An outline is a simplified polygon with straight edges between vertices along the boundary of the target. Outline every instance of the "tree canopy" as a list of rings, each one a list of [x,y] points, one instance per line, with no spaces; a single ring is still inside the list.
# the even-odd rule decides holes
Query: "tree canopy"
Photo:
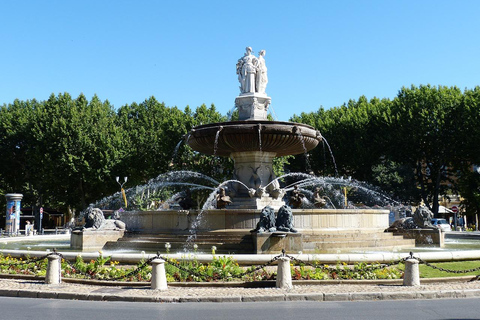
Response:
[[[24,193],[24,205],[83,209],[86,205],[119,190],[115,177],[128,176],[128,186],[142,184],[159,175],[174,170],[189,170],[202,173],[220,181],[228,179],[232,176],[233,163],[231,159],[203,155],[195,152],[186,145],[187,134],[196,125],[227,121],[227,117],[219,113],[214,106],[201,105],[194,110],[187,106],[183,109],[167,106],[153,97],[115,109],[107,100],[101,101],[96,95],[89,100],[82,94],[75,98],[65,93],[51,96],[45,101],[15,101],[0,108],[0,191]],[[479,174],[472,166],[480,163],[480,149],[477,145],[480,137],[480,87],[462,90],[456,87],[422,85],[401,88],[394,99],[368,99],[364,96],[328,110],[321,108],[317,111],[293,116],[291,121],[309,124],[319,130],[325,139],[320,146],[305,155],[276,159],[275,164],[276,175],[281,175],[283,169],[304,172],[312,171],[318,175],[351,177],[380,187],[393,197],[405,203],[417,203],[423,199],[437,213],[438,199],[453,193],[462,194],[465,198],[464,204],[472,213],[480,210]]]
[[[326,155],[328,148],[318,148],[313,151],[311,164],[315,172],[332,175],[351,176],[356,179],[365,181],[381,187],[394,197],[406,203],[424,201],[436,214],[438,210],[438,199],[458,191],[472,179],[471,166],[479,161],[478,154],[480,149],[476,146],[479,136],[478,122],[480,113],[480,106],[478,96],[480,88],[462,91],[456,87],[432,86],[426,85],[401,89],[393,100],[372,98],[369,102],[364,96],[338,107],[327,110],[321,108],[316,112],[292,117],[292,120],[309,124],[320,130],[333,150],[335,163]],[[292,165],[299,167],[302,160],[297,158]]]

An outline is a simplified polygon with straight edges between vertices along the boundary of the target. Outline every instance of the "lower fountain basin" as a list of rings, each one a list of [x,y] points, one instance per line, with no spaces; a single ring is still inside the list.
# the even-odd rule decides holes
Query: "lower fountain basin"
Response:
[[[390,250],[397,250],[405,248],[412,248],[416,245],[414,240],[406,240],[401,236],[395,236],[391,233],[383,232],[388,226],[389,211],[376,209],[293,209],[294,226],[298,233],[261,233],[251,232],[256,226],[260,218],[261,210],[233,209],[227,210],[203,210],[201,219],[197,219],[199,212],[194,210],[175,210],[136,212],[121,212],[121,220],[126,222],[129,233],[122,239],[116,242],[107,243],[105,250],[139,250],[150,251],[156,248],[162,248],[168,241],[173,252],[192,249],[185,246],[196,244],[199,251],[208,252],[214,246],[217,253],[227,254],[264,253],[279,253],[283,248],[288,253],[334,253],[356,249],[364,248]],[[189,231],[195,229],[193,233]]]
[[[244,121],[237,121],[208,124],[195,127],[191,131],[187,141],[191,148],[199,152],[210,155],[227,156],[234,152],[244,152],[253,151],[274,152],[278,156],[294,155],[304,153],[316,147],[322,138],[320,132],[310,126],[304,124],[285,122],[261,120],[248,120]]]
[[[190,230],[195,230],[200,232],[207,231],[232,230],[251,230],[255,228],[260,218],[261,210],[253,209],[227,209],[219,210],[203,210],[201,219],[197,219],[199,211],[195,210],[173,210],[151,211],[127,211],[121,213],[121,220],[125,222],[129,231],[151,233]],[[356,232],[363,230],[384,230],[389,227],[389,210],[377,209],[292,209],[294,220],[294,227],[302,232],[322,230],[336,231],[341,230],[348,230]],[[198,221],[200,225],[194,226]]]

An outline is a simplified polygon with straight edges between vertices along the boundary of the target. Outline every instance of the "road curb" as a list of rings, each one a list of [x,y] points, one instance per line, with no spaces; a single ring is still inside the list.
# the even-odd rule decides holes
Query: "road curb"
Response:
[[[153,296],[128,295],[101,293],[103,294],[89,293],[55,292],[39,290],[19,289],[1,289],[0,296],[11,297],[56,299],[70,300],[108,301],[172,303],[197,302],[212,302],[216,303],[225,302],[270,302],[293,301],[315,301],[319,302],[326,301],[378,301],[383,300],[448,299],[475,298],[480,296],[480,289],[460,290],[430,291],[429,290],[417,292],[363,292],[341,293],[295,293],[260,295],[206,296],[165,297]]]

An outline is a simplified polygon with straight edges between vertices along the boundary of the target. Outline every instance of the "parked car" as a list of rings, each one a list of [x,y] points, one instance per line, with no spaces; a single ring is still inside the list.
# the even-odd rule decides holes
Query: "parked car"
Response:
[[[437,226],[443,231],[452,231],[451,228],[450,224],[445,220],[447,219],[439,219],[435,218],[433,219],[432,220],[432,225]]]

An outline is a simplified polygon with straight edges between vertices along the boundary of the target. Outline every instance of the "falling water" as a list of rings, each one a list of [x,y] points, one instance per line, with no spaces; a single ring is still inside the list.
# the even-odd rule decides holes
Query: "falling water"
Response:
[[[188,171],[176,171],[160,175],[153,179],[152,179],[145,184],[126,189],[125,191],[128,202],[128,208],[133,209],[140,206],[139,201],[148,203],[150,198],[160,196],[163,189],[171,187],[191,187],[199,189],[213,190],[219,183],[218,181],[201,173]],[[95,206],[104,209],[117,209],[123,206],[121,193],[119,192],[95,202]]]
[[[238,107],[235,106],[231,108],[227,113],[227,121],[231,121],[232,119],[233,113],[234,113],[236,108]]]
[[[214,147],[214,152],[213,154],[215,157],[218,149],[218,141],[221,130],[222,132],[223,126],[219,126],[219,128],[216,134],[215,138]]]
[[[259,146],[259,150],[262,151],[262,145],[261,134],[261,130],[262,128],[260,123],[258,126],[258,132]]]
[[[323,140],[327,146],[331,156],[334,166],[335,172],[335,176],[338,176],[338,171],[335,159],[332,151],[330,146],[328,142],[325,138],[324,136],[323,139]]]
[[[304,138],[302,134],[300,129],[296,127],[294,127],[299,138],[301,142],[303,150],[304,150],[304,154],[306,161],[306,171],[311,172],[311,167],[308,156],[308,151],[305,144]]]
[[[250,188],[242,182],[238,180],[227,180],[218,185],[210,194],[207,199],[204,203],[195,220],[191,225],[191,228],[189,229],[190,235],[187,239],[185,246],[185,250],[191,247],[192,241],[196,239],[196,234],[204,219],[203,218],[204,212],[208,210],[215,209],[216,205],[216,196],[218,193],[219,189],[231,183],[237,183],[249,190]]]
[[[171,162],[172,166],[175,162],[178,152],[179,149],[183,141],[184,141],[186,140],[182,138],[177,144],[174,150],[171,160]]]

